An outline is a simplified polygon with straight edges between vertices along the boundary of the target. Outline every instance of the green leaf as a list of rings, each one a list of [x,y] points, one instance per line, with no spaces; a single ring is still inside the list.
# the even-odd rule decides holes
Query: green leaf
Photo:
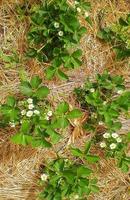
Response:
[[[30,121],[25,120],[27,121],[22,121],[21,130],[20,128],[21,132],[22,133],[27,135],[30,131]]]
[[[66,102],[61,102],[58,106],[56,110],[57,113],[61,115],[62,114],[66,113],[69,109],[69,104]]]
[[[95,163],[99,161],[100,158],[98,156],[92,155],[88,154],[90,155],[88,155],[85,157],[87,161],[91,163]]]
[[[124,162],[122,162],[121,170],[126,173],[129,171],[129,166]]]
[[[31,143],[33,147],[42,147],[45,148],[43,147],[50,148],[52,146],[51,143],[50,143],[44,139],[42,138],[33,138],[32,142]]]
[[[129,143],[130,141],[130,132],[127,133],[127,139]]]
[[[32,88],[37,89],[40,84],[41,84],[42,81],[43,80],[38,77],[40,76],[33,76],[30,82],[30,83],[32,87]]]
[[[11,107],[14,107],[16,103],[16,101],[14,97],[13,96],[9,96],[7,99],[7,105]]]
[[[52,141],[53,144],[54,142],[54,144],[58,142],[61,138],[61,135],[54,130],[50,128],[49,127],[46,131],[50,136],[50,137]]]
[[[82,56],[82,51],[83,50],[79,49],[77,50],[74,52],[73,52],[72,56],[76,58],[78,58]]]
[[[58,68],[57,75],[58,75],[60,79],[65,81],[69,79],[67,75],[60,70]]]
[[[93,142],[90,141],[86,142],[84,152],[85,155],[88,154],[89,151],[92,143]]]
[[[121,122],[115,122],[112,127],[113,130],[115,131],[119,130],[122,126]]]
[[[70,119],[78,118],[82,116],[83,114],[80,110],[76,109],[75,109],[71,111],[67,114],[67,117]]]
[[[82,166],[81,166],[77,168],[77,175],[81,177],[85,177],[90,175],[92,172],[92,170],[86,167]]]
[[[65,165],[64,159],[60,158],[61,159],[58,159],[54,162],[53,167],[56,171],[58,171],[62,172],[64,168],[64,163]]]
[[[82,151],[80,149],[76,148],[72,148],[71,151],[72,154],[77,157],[82,157],[83,155]]]
[[[40,86],[42,87],[38,88],[38,91],[37,89],[35,96],[36,94],[36,98],[37,97],[40,99],[47,97],[50,91],[48,87],[44,86]]]
[[[22,83],[20,87],[21,92],[25,95],[27,96],[31,96],[33,93],[31,86],[29,83],[30,82],[25,81],[23,82]]]
[[[55,74],[56,70],[54,67],[51,66],[49,67],[45,70],[47,80],[48,79],[49,80],[53,78]]]
[[[65,117],[61,117],[57,119],[56,119],[55,123],[52,125],[54,129],[55,128],[63,128],[63,129],[67,127],[69,124],[68,118],[67,120]]]
[[[91,185],[90,188],[92,192],[97,193],[98,193],[100,189],[99,188],[99,187],[95,185]]]
[[[65,170],[64,172],[63,170],[63,176],[68,180],[66,181],[70,184],[73,184],[75,180],[75,177],[72,171],[70,170]]]
[[[23,133],[19,133],[15,134],[15,135],[11,137],[11,141],[16,144],[20,144],[25,146],[31,143],[32,139],[32,136],[21,134]]]

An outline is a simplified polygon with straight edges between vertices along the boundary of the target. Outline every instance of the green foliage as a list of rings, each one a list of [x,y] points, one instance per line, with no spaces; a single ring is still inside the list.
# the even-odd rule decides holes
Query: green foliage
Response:
[[[13,128],[17,128],[17,132],[11,139],[14,143],[18,144],[27,145],[31,145],[34,147],[50,147],[61,139],[61,135],[59,133],[60,129],[64,129],[70,124],[69,120],[73,118],[81,117],[82,113],[77,109],[69,111],[69,104],[65,102],[60,103],[54,112],[46,98],[49,93],[49,89],[45,86],[42,85],[42,80],[38,76],[34,76],[30,81],[24,81],[21,83],[20,90],[24,97],[23,99],[16,99],[10,95],[7,99],[7,102],[0,107],[0,111],[2,120],[1,127],[3,124],[7,126],[9,125]]]
[[[47,164],[47,165],[44,169],[44,174],[41,175],[41,182],[44,188],[43,192],[40,195],[40,199],[54,200],[52,199],[60,200],[64,199],[64,198],[68,200],[73,198],[82,199],[86,199],[85,197],[89,196],[90,193],[94,193],[99,191],[99,189],[96,184],[98,182],[94,179],[91,179],[90,176],[91,175],[93,171],[89,168],[82,164],[73,163],[73,162],[67,159],[59,158]]]
[[[124,172],[128,172],[129,170],[130,161],[130,157],[128,156],[127,155],[128,148],[129,142],[130,141],[128,137],[126,136],[128,135],[120,135],[116,133],[106,133],[102,136],[104,137],[103,142],[100,143],[100,145],[103,149],[104,148],[106,155],[107,158],[111,157],[115,159],[117,163],[117,166]],[[102,146],[104,143],[104,147]],[[129,133],[128,134],[129,136]]]
[[[78,1],[78,5],[71,5],[65,0],[59,0],[55,1],[54,0],[50,1],[46,1],[40,5],[36,5],[32,6],[31,10],[30,19],[30,28],[27,37],[29,45],[29,48],[27,52],[27,56],[31,58],[37,58],[41,62],[46,62],[51,65],[46,69],[46,79],[52,79],[56,74],[60,79],[64,80],[68,79],[67,75],[61,70],[61,67],[72,69],[78,67],[82,64],[81,60],[82,52],[80,49],[72,50],[79,42],[83,34],[86,33],[86,28],[81,26],[79,22],[78,15],[78,9],[82,10],[82,15],[85,11],[85,10],[89,11],[91,7],[89,3],[82,1]]]
[[[129,168],[129,158],[127,155],[127,150],[128,146],[129,134],[127,140],[124,136],[124,139],[116,133],[118,132],[122,126],[122,124],[120,120],[120,116],[124,113],[128,113],[130,105],[130,92],[125,90],[124,80],[122,76],[112,76],[106,71],[101,75],[97,74],[95,81],[87,80],[83,87],[74,89],[78,102],[80,102],[82,109],[88,113],[88,117],[84,125],[84,129],[89,132],[93,134],[92,141],[96,144],[100,143],[100,147],[104,150],[106,157],[110,157],[114,158],[117,162],[117,166],[123,170],[124,172],[128,172]],[[89,155],[90,144],[88,143],[86,147],[85,153],[78,149],[72,149],[72,153],[77,157],[83,158],[90,162],[94,162],[98,161],[98,156]]]
[[[119,21],[114,24],[99,31],[97,36],[101,39],[105,40],[106,42],[110,42],[113,46],[113,48],[116,54],[117,59],[123,59],[127,57],[130,57],[130,33],[129,35],[130,27],[130,14],[128,14],[126,18],[127,19],[121,18],[123,17],[119,18]]]
[[[92,143],[91,141],[90,141],[86,143],[85,146],[84,150],[83,151],[78,148],[72,148],[71,151],[73,155],[80,158],[80,159],[84,159],[85,160],[89,163],[95,163],[99,161],[99,157],[95,155],[89,153]]]
[[[91,81],[90,79],[87,80],[83,87],[84,88],[79,88],[75,89],[75,93],[77,97],[77,99],[80,103],[82,108],[88,112],[89,116],[84,128],[89,131],[93,131],[97,132],[97,128],[100,126],[110,130],[115,131],[119,130],[122,126],[120,120],[119,122],[119,117],[123,112],[127,112],[130,106],[130,92],[125,90],[124,81],[123,77],[121,76],[111,76],[107,71],[102,74],[102,75],[98,74],[95,81]]]
[[[0,54],[0,58],[4,63],[5,68],[13,68],[17,67],[20,62],[19,56],[18,55],[16,51],[14,49],[10,54],[4,53],[1,49]]]

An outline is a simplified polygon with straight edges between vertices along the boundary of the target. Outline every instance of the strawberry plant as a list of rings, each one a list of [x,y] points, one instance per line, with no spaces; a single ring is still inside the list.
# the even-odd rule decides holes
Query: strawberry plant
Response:
[[[128,113],[130,105],[130,92],[126,90],[123,77],[118,75],[114,76],[110,75],[106,70],[102,75],[97,74],[95,81],[88,79],[83,87],[77,88],[75,89],[75,93],[78,101],[81,105],[81,108],[86,112],[88,116],[86,121],[84,125],[84,129],[92,134],[91,138],[93,142],[90,143],[94,145],[100,142],[100,146],[104,151],[106,157],[110,157],[115,159],[118,167],[122,169],[123,171],[128,172],[129,168],[130,159],[128,155],[127,155],[129,139],[125,136],[121,136],[116,133],[122,126],[122,124],[119,117],[124,113]],[[89,155],[89,151],[81,151],[81,150],[76,148],[72,149],[72,153],[77,157],[79,157],[89,162],[89,161],[94,162],[98,161],[98,157],[94,155]],[[88,142],[87,146],[89,150],[91,145]]]
[[[94,155],[90,153],[90,149],[93,144],[93,142],[92,141],[88,141],[88,143],[87,141],[83,150],[82,150],[78,148],[71,148],[71,151],[74,156],[82,160],[82,159],[86,161],[88,163],[95,163],[99,161],[99,157],[96,155]]]
[[[130,29],[130,14],[128,14],[126,18],[127,19],[125,19],[121,17],[117,22],[113,24],[108,27],[106,27],[102,29],[98,32],[98,36],[99,38],[104,40],[112,44],[117,57],[117,59],[123,59],[127,57],[130,57],[130,33],[129,35]]]
[[[101,143],[100,141],[100,147],[105,150],[106,157],[110,158],[110,157],[115,159],[118,167],[124,172],[128,172],[129,170],[130,161],[130,157],[127,155],[129,142],[130,140],[130,133],[126,134],[128,135],[123,135],[123,136],[118,134],[118,133],[107,132],[103,134],[103,139]]]
[[[125,89],[124,80],[122,76],[111,76],[107,71],[102,74],[102,75],[98,74],[95,81],[91,81],[90,79],[87,80],[83,87],[77,88],[76,87],[75,92],[77,99],[77,101],[80,103],[83,110],[88,112],[88,116],[87,121],[84,126],[84,128],[88,131],[92,132],[97,133],[100,127],[103,129],[108,129],[112,131],[116,131],[120,129],[122,125],[119,119],[119,116],[123,113],[128,112],[130,105],[130,92]]]
[[[54,199],[58,200],[67,199],[65,200],[74,199],[85,200],[89,195],[91,193],[98,192],[99,189],[96,184],[98,180],[90,178],[90,174],[91,175],[93,171],[89,168],[87,167],[83,164],[77,163],[67,159],[61,158],[59,158],[47,164],[44,168],[44,172],[41,176],[41,181],[40,181],[44,188],[43,192],[39,195],[40,199],[54,200]]]
[[[60,130],[66,128],[70,123],[70,119],[81,117],[82,113],[77,109],[69,110],[69,104],[65,102],[60,102],[55,111],[51,107],[51,106],[46,97],[49,93],[49,89],[45,86],[42,85],[42,80],[38,76],[34,76],[30,81],[31,82],[25,81],[21,82],[20,91],[25,96],[21,99],[16,99],[12,96],[7,97],[7,102],[0,107],[0,111],[1,115],[0,117],[2,122],[1,123],[2,126],[10,126],[16,130],[16,134],[11,137],[12,141],[17,144],[28,145],[30,144],[34,147],[50,147],[61,139],[61,135],[59,133]]]
[[[76,1],[75,0],[76,4],[72,5],[66,0],[55,0],[57,1],[51,0],[53,1],[43,1],[40,5],[36,5],[31,8],[30,21],[30,26],[27,37],[29,48],[27,52],[27,56],[31,58],[37,58],[40,62],[47,63],[49,65],[46,69],[46,79],[52,79],[56,74],[60,79],[65,80],[69,78],[62,70],[63,67],[67,69],[72,69],[78,67],[82,64],[81,59],[82,53],[81,49],[74,49],[79,42],[83,34],[86,33],[86,28],[80,25],[78,17],[79,13],[83,14],[90,10],[90,3],[82,1]],[[89,19],[88,15],[85,19]]]

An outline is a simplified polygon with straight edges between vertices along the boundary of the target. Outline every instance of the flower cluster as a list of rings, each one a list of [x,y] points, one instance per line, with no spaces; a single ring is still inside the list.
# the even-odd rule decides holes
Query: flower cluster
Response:
[[[22,116],[26,116],[25,115],[30,118],[31,117],[34,115],[40,115],[40,111],[36,109],[35,108],[35,104],[34,106],[33,99],[32,98],[28,98],[27,101],[27,106],[26,104],[27,110],[25,109],[22,110],[21,113]]]
[[[118,135],[120,134],[114,133],[109,133],[107,132],[103,134],[104,141],[100,143],[100,147],[103,148],[107,148],[113,150],[115,150],[118,146],[118,144],[122,142],[122,140],[121,136]]]
[[[91,7],[89,3],[87,2],[85,5],[84,2],[74,1],[74,6],[76,10],[78,13],[82,13],[85,17],[86,18],[88,18],[90,16],[90,12],[89,11]]]

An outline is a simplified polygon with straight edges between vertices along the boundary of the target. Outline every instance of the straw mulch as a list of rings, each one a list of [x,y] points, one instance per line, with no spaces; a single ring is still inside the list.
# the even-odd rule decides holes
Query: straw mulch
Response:
[[[0,102],[3,103],[9,94],[14,94],[18,95],[18,85],[22,76],[30,77],[37,73],[42,78],[44,83],[49,86],[51,90],[50,99],[53,103],[54,107],[59,100],[64,99],[74,105],[74,100],[72,94],[74,88],[81,85],[88,76],[94,77],[96,73],[101,73],[104,69],[108,69],[111,73],[124,75],[127,87],[130,88],[130,75],[129,68],[130,60],[120,62],[115,61],[111,46],[103,43],[96,38],[96,34],[100,25],[102,27],[106,24],[110,24],[118,19],[120,15],[124,15],[130,11],[130,0],[89,0],[92,4],[92,10],[91,15],[93,22],[93,27],[91,27],[82,20],[82,24],[86,25],[88,29],[88,34],[81,40],[81,48],[84,50],[83,65],[80,69],[68,72],[70,79],[67,83],[61,82],[56,79],[53,81],[48,82],[44,80],[44,66],[39,64],[34,60],[27,63],[21,58],[26,48],[26,41],[25,37],[28,27],[28,19],[26,18],[20,21],[17,17],[17,14],[15,10],[15,4],[24,2],[21,0],[4,0],[0,2],[0,40],[1,48],[5,53],[10,54],[13,48],[19,55],[20,59],[20,64],[7,68],[4,63],[0,58]],[[13,133],[13,129],[7,129],[3,130],[0,130],[0,200],[37,200],[37,194],[40,189],[37,183],[40,176],[40,167],[48,157],[53,159],[55,156],[54,152],[45,149],[33,149],[30,147],[21,147],[10,143],[9,138]],[[99,194],[90,197],[89,200],[129,200],[130,180],[128,175],[124,174],[118,169],[115,166],[114,162],[102,159],[99,165],[100,173],[98,173],[99,185],[101,189]],[[70,138],[72,132],[68,131],[63,142],[59,144],[55,148],[62,153]],[[122,118],[123,124],[123,128],[120,132],[127,133],[130,129],[130,123],[124,118]],[[76,142],[82,145],[82,141],[86,139],[84,135]],[[97,175],[97,170],[95,167],[95,175]]]

